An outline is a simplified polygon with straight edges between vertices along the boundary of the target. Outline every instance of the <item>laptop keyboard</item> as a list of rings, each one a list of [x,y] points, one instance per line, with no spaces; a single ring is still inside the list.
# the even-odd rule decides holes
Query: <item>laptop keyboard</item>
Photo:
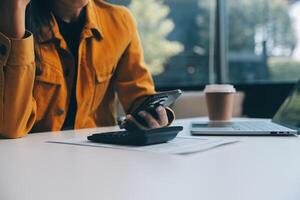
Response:
[[[192,128],[202,131],[210,131],[208,132],[215,131],[245,131],[250,132],[248,131],[255,132],[287,132],[294,131],[290,129],[275,123],[266,121],[239,121],[239,122],[219,123],[192,123]]]
[[[252,121],[254,122],[248,121],[246,122],[236,122],[231,124],[230,126],[235,130],[248,131],[246,130],[257,131],[288,131],[289,129],[271,122],[257,121]]]

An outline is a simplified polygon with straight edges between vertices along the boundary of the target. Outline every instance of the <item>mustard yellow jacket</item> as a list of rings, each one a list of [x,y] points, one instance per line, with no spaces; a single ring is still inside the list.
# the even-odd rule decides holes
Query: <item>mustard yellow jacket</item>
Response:
[[[26,38],[20,40],[10,39],[0,32],[0,135],[9,138],[19,138],[30,132],[51,131],[61,130],[68,110],[73,79],[77,78],[76,93],[78,108],[75,123],[75,129],[115,125],[114,99],[116,93],[124,108],[127,113],[137,98],[155,93],[153,82],[151,76],[144,63],[142,50],[134,19],[126,8],[114,5],[98,0],[91,0],[86,8],[87,18],[79,46],[78,73],[77,77],[73,77],[74,71],[74,61],[64,39],[60,33],[57,23],[53,17],[52,33],[49,28],[45,27],[41,36],[39,45],[41,61],[39,65],[35,63],[33,36],[28,32]],[[70,73],[66,72],[71,69]]]

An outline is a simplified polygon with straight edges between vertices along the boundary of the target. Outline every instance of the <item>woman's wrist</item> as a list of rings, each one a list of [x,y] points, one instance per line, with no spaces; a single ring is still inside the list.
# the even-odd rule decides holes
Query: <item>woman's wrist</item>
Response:
[[[25,19],[26,5],[21,3],[16,3],[10,2],[12,3],[7,3],[5,6],[1,5],[0,8],[0,18],[5,20],[0,20],[0,31],[8,37],[11,38],[20,39],[24,37],[25,33]]]

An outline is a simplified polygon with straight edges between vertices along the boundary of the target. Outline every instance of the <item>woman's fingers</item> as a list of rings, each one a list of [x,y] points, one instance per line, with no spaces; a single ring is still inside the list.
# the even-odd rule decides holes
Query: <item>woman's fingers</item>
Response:
[[[127,115],[126,120],[127,125],[134,129],[139,128],[137,129],[144,130],[148,129],[164,127],[168,125],[168,118],[167,113],[165,108],[161,106],[160,106],[156,108],[155,111],[157,114],[157,119],[149,113],[145,111],[142,111],[137,114],[142,118],[143,118],[146,123],[147,124],[143,124],[138,121],[131,115]]]
[[[143,118],[146,122],[149,128],[159,128],[160,126],[159,122],[155,119],[152,115],[145,111],[141,111],[140,113],[139,111],[139,116]]]
[[[136,128],[141,130],[145,130],[148,129],[148,128],[140,123],[131,115],[127,115],[126,117],[127,129],[129,128],[131,130],[136,129]]]
[[[167,113],[165,108],[161,106],[158,106],[156,109],[156,110],[158,117],[158,122],[160,125],[160,126],[164,127],[162,126],[167,126],[169,122],[168,123],[168,118]]]

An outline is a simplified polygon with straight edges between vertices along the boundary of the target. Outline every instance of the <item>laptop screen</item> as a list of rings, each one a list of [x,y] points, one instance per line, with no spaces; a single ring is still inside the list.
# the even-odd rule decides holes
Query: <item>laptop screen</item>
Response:
[[[300,131],[300,81],[298,81],[298,82],[293,90],[285,100],[273,118],[273,122],[277,123],[296,130]]]

